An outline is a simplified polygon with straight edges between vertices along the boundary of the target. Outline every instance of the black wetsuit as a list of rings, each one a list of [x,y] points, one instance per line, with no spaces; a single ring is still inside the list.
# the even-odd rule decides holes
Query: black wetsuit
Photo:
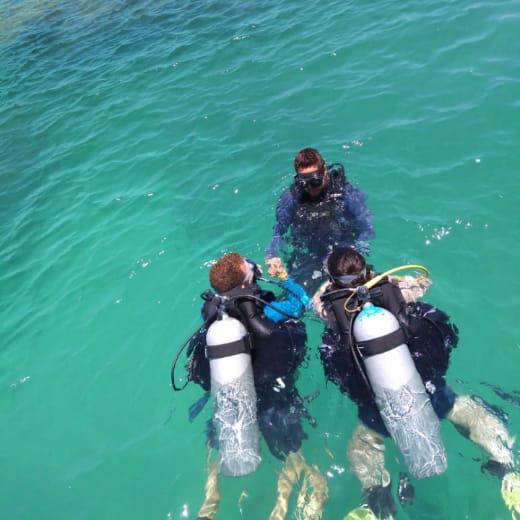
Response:
[[[233,297],[233,301],[226,308],[226,312],[231,316],[239,319],[253,336],[252,364],[257,398],[257,417],[259,428],[271,452],[278,458],[283,459],[292,451],[297,451],[306,437],[301,419],[305,417],[313,422],[295,385],[297,370],[305,358],[307,336],[303,323],[291,320],[275,323],[263,316],[263,303],[249,300],[247,296],[252,295],[269,302],[275,299],[273,292],[261,290],[258,285],[253,284],[246,289],[237,289],[226,294]],[[201,385],[205,390],[210,391],[209,363],[204,353],[206,330],[202,329],[190,344],[187,354],[191,356],[188,368],[190,379]],[[211,308],[214,303],[208,302],[204,305],[202,314],[206,318],[217,309]],[[210,442],[214,445],[216,441],[210,420]]]
[[[406,341],[416,367],[424,382],[434,409],[440,418],[444,418],[452,408],[456,396],[452,389],[447,385],[444,377],[447,370],[451,349],[457,345],[458,331],[455,325],[451,324],[447,314],[425,302],[406,303],[399,288],[386,278],[370,290],[370,301],[375,305],[385,308],[395,315],[405,333]],[[355,341],[351,333],[351,326],[356,314],[345,314],[345,321],[325,330],[322,336],[323,343],[319,350],[326,377],[335,384],[357,404],[359,417],[365,425],[385,436],[389,435],[374,401],[371,391],[362,375],[355,358]],[[348,289],[335,293],[341,287],[333,286],[324,295],[324,301],[328,313],[333,315],[333,306],[337,306],[338,313],[342,308],[346,298],[351,293]],[[360,358],[358,362],[362,365]]]

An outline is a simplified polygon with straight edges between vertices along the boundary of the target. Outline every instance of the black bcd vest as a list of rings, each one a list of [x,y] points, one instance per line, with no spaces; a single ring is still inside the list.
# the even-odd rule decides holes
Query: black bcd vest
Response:
[[[458,331],[455,325],[451,323],[447,314],[425,302],[406,303],[398,287],[385,278],[369,291],[367,300],[390,311],[398,320],[405,335],[407,344],[416,367],[424,382],[444,376],[448,367],[451,349],[457,345]],[[359,404],[373,404],[372,394],[363,377],[354,358],[356,345],[352,332],[352,325],[357,313],[345,313],[344,308],[345,301],[351,294],[350,290],[331,287],[324,293],[323,298],[327,310],[335,315],[337,330],[327,329],[322,336],[324,345],[320,351],[327,378],[339,386],[342,391],[348,394],[350,398]],[[357,302],[354,295],[351,307],[355,307]]]
[[[209,321],[190,342],[187,353],[189,357],[187,367],[189,378],[199,384],[206,390],[210,390],[210,383],[209,362],[205,355],[206,335],[207,328],[217,319],[219,304],[223,305],[225,312],[242,323],[251,335],[253,348],[252,355],[255,385],[270,384],[278,378],[287,376],[293,373],[305,358],[307,336],[302,322],[286,321],[275,323],[263,316],[263,311],[265,304],[257,300],[252,301],[249,297],[253,296],[269,303],[275,300],[275,295],[270,291],[265,291],[258,284],[254,283],[246,287],[239,287],[220,295],[227,297],[223,300],[209,290],[202,295],[205,302],[202,309],[203,318]]]
[[[293,198],[296,202],[296,207],[291,226],[292,245],[296,251],[301,253],[309,251],[321,257],[327,253],[330,248],[348,239],[355,239],[352,227],[351,220],[346,213],[345,200],[345,191],[351,186],[346,180],[344,169],[341,164],[332,164],[328,166],[329,185],[324,193],[317,199],[310,198],[303,189],[295,184],[290,188]]]

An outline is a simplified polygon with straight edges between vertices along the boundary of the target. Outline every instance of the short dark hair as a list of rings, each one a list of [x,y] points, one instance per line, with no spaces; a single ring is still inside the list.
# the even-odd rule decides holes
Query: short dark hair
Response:
[[[307,168],[317,164],[321,170],[325,164],[324,160],[319,151],[313,148],[302,148],[296,155],[294,161],[294,167],[296,172],[298,173],[300,169]]]
[[[217,293],[222,294],[242,284],[245,276],[243,268],[244,259],[240,254],[233,252],[225,255],[216,262],[212,267],[209,274],[210,284]]]
[[[360,273],[367,265],[363,256],[354,249],[349,247],[339,247],[334,249],[327,259],[327,270],[332,277],[337,277],[345,275],[354,275]],[[362,280],[355,280],[359,283],[363,283],[367,281],[369,274],[368,271]]]

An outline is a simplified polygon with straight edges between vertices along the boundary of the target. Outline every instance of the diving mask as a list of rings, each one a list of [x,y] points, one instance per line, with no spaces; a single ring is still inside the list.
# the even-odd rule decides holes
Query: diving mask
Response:
[[[254,282],[257,278],[261,277],[262,273],[261,267],[255,262],[249,258],[245,258],[244,263],[246,270],[246,274],[244,278],[244,283],[249,284]]]
[[[299,173],[295,175],[295,180],[297,185],[302,189],[307,190],[310,188],[316,188],[321,187],[324,178],[325,172],[325,168],[323,167],[321,168],[307,173],[301,174]]]
[[[346,287],[350,286],[356,280],[365,278],[367,270],[366,266],[359,272],[354,274],[350,274],[338,276],[334,276],[329,273],[327,268],[326,271],[327,274],[332,281]]]

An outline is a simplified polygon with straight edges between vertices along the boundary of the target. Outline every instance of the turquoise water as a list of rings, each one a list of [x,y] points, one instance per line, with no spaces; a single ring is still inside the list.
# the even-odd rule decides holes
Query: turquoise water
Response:
[[[195,518],[203,495],[206,462],[204,429],[210,406],[191,424],[186,410],[202,393],[194,384],[175,396],[169,384],[170,361],[183,340],[199,323],[200,294],[207,286],[208,263],[231,249],[260,260],[269,239],[277,196],[291,180],[293,154],[303,146],[317,146],[329,161],[344,162],[350,179],[366,193],[376,229],[371,260],[380,270],[410,261],[428,265],[435,283],[427,299],[449,312],[461,330],[460,348],[453,355],[448,379],[459,393],[476,393],[509,413],[511,431],[518,433],[519,405],[502,399],[481,382],[496,384],[508,392],[518,389],[518,294],[520,130],[520,4],[514,0],[499,2],[299,2],[139,1],[134,2],[0,1],[0,287],[0,431],[1,459],[0,514],[2,518]],[[311,355],[298,383],[302,394],[321,393],[308,407],[319,423],[303,446],[307,459],[327,474],[330,496],[324,519],[338,519],[360,503],[360,487],[346,464],[346,445],[356,421],[355,409],[332,385],[325,386],[317,354],[320,325],[309,321]],[[416,483],[416,500],[398,518],[429,519],[508,519],[498,481],[480,473],[483,453],[444,422],[442,428],[449,456],[449,472],[435,479]],[[219,519],[266,519],[273,504],[280,465],[263,447],[264,461],[257,473],[245,479],[223,479]],[[395,448],[388,446],[387,462],[395,479],[401,469]]]

